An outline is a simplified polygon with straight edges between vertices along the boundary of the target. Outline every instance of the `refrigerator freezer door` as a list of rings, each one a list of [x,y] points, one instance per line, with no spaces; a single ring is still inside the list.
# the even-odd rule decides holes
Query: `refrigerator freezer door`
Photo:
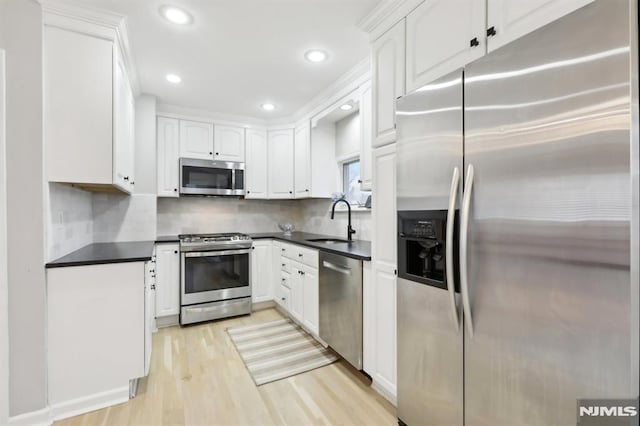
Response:
[[[406,424],[411,426],[426,425],[463,425],[463,332],[461,327],[458,332],[451,318],[449,296],[446,290],[398,278],[397,288],[398,318],[398,352],[397,369],[398,379],[397,400],[398,418]]]
[[[449,196],[452,176],[455,166],[462,170],[463,150],[462,71],[460,70],[426,85],[397,101],[396,109],[397,133],[397,210],[447,210],[449,203]]]
[[[398,279],[397,290],[397,332],[398,418],[409,425],[463,425],[463,329],[451,318],[457,319],[458,314],[452,315],[459,304],[459,295],[449,293],[447,289],[433,287],[405,279]],[[421,88],[397,102],[397,211],[447,210],[450,206],[450,195],[455,194],[454,210],[458,208],[462,185],[460,177],[453,179],[455,169],[462,171],[463,131],[462,100],[462,71],[457,71]],[[452,190],[452,182],[459,182],[457,192]]]
[[[630,96],[629,1],[608,0],[595,2],[479,60],[465,69],[465,164],[475,167],[468,232],[468,282],[473,336],[465,330],[465,424],[472,425],[524,424],[531,425],[576,424],[576,399],[634,397],[631,365],[630,236],[631,197],[630,156]]]

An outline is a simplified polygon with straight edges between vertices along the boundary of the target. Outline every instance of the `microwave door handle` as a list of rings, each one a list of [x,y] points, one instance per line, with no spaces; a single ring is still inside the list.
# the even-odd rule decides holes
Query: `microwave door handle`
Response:
[[[455,286],[454,263],[454,237],[455,215],[455,210],[458,193],[460,174],[458,167],[454,167],[449,198],[449,203],[447,215],[446,234],[446,266],[447,288],[449,295],[452,316],[455,326],[457,332],[460,328],[460,322],[457,304],[456,305]]]
[[[232,177],[231,188],[232,190],[236,190],[236,170],[234,167],[232,170],[231,168]]]

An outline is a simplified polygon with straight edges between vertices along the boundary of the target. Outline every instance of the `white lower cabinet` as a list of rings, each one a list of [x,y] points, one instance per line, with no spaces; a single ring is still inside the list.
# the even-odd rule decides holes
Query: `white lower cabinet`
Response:
[[[169,316],[178,315],[180,311],[180,264],[179,243],[159,243],[156,247],[156,290],[155,313],[156,318]]]
[[[364,332],[365,344],[365,369],[372,377],[374,388],[394,404],[396,400],[396,272],[397,265],[396,222],[396,163],[395,144],[373,150],[373,173],[372,188],[373,192],[372,219],[372,258],[370,279],[364,294],[364,318],[367,323]]]
[[[273,300],[273,294],[272,275],[271,271],[272,265],[272,240],[258,240],[253,242],[251,257],[251,274],[252,296],[252,303],[258,303]]]
[[[152,334],[155,328],[155,296],[156,280],[155,267],[156,263],[155,258],[155,247],[154,250],[151,261],[145,263],[145,306],[144,304],[145,314],[144,357],[144,366],[145,376],[149,375],[152,349]]]
[[[48,401],[53,419],[60,419],[110,405],[126,402],[129,398],[130,380],[145,376],[145,288],[146,262],[129,262],[94,265],[63,267],[47,269],[47,285]]]
[[[287,314],[310,333],[319,335],[319,280],[318,269],[319,255],[318,251],[297,245],[274,240],[271,250],[272,254],[271,264],[273,269],[271,273],[273,280],[275,301]]]

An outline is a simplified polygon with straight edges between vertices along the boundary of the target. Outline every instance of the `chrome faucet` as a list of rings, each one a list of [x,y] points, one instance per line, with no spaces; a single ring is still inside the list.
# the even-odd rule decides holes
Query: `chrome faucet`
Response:
[[[336,205],[340,202],[344,202],[347,206],[348,210],[348,220],[347,237],[348,241],[352,241],[352,234],[354,234],[357,232],[352,228],[351,221],[351,208],[350,204],[346,199],[342,198],[335,201],[332,206],[331,217],[332,221],[334,219],[335,209]]]

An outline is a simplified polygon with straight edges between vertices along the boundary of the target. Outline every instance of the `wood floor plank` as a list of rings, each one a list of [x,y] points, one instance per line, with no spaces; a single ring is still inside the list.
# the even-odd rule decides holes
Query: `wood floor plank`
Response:
[[[276,309],[267,309],[245,316],[185,327],[173,327],[161,329],[153,336],[153,352],[149,377],[140,381],[137,397],[126,403],[56,422],[56,426],[160,426],[186,425],[190,426],[221,425],[297,426],[306,425],[397,425],[395,408],[369,387],[367,379],[342,361],[288,378],[256,387],[225,330],[230,327],[258,324],[283,318]]]

